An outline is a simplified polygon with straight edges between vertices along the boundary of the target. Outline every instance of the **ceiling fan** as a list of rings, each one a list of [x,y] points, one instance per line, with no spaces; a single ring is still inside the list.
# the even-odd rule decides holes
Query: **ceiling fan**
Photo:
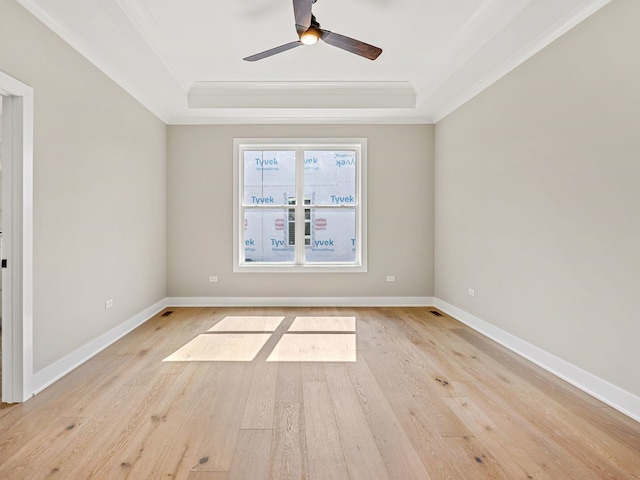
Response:
[[[374,60],[382,53],[382,49],[354,39],[322,29],[312,13],[312,5],[318,0],[293,0],[293,4],[296,28],[300,40],[282,45],[242,59],[251,62],[266,58],[302,45],[311,45],[317,43],[318,40],[322,40],[326,43],[363,57]]]

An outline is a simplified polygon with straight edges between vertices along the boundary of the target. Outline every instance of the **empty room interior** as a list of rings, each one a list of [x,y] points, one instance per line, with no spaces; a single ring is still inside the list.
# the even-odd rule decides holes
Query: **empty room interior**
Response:
[[[403,0],[253,0],[210,2],[0,0],[0,247],[2,252],[0,455],[0,479],[383,479],[640,479],[640,29],[638,0]]]

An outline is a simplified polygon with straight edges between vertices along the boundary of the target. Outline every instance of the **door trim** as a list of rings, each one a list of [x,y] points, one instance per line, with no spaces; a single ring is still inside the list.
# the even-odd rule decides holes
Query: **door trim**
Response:
[[[2,269],[3,285],[2,345],[3,349],[2,376],[2,402],[13,403],[25,401],[32,395],[33,365],[33,179],[34,95],[31,87],[0,71],[0,93],[3,103],[3,227],[3,256],[8,259],[8,268]]]

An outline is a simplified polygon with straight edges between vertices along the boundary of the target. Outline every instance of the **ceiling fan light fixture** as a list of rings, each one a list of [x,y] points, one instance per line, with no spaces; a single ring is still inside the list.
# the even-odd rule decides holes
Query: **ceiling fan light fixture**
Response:
[[[320,37],[320,33],[317,29],[313,28],[309,28],[306,32],[301,35],[300,40],[303,44],[307,45],[311,45],[316,44]]]
[[[245,58],[242,60],[252,62],[273,56],[273,55],[278,54],[303,45],[314,45],[321,39],[328,44],[354,54],[361,56],[370,60],[374,60],[382,53],[382,49],[358,40],[326,30],[322,29],[319,23],[312,12],[312,6],[317,0],[293,0],[293,5],[295,21],[295,26],[299,39],[288,43]]]

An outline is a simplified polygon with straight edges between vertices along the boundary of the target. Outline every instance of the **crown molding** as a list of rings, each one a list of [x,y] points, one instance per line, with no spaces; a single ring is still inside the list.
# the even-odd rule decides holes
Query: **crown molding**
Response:
[[[376,116],[372,117],[356,116],[351,117],[341,116],[329,116],[325,117],[309,116],[302,116],[298,117],[290,116],[218,116],[208,115],[201,117],[179,117],[171,118],[168,123],[170,125],[267,125],[271,124],[282,125],[298,125],[302,124],[309,125],[320,125],[324,124],[339,125],[385,125],[389,124],[394,125],[430,125],[435,123],[431,117],[423,116],[412,116],[384,117]]]
[[[427,91],[424,89],[418,92],[418,104],[428,104],[427,110],[436,124],[441,120],[529,59],[603,7],[612,0],[582,0],[577,6],[558,17],[557,21],[537,35],[528,35],[523,14],[513,20],[496,36],[474,55],[472,59],[458,69],[440,85]],[[492,52],[497,51],[495,44],[512,45],[518,43],[512,40],[520,37],[520,47],[516,49],[501,63],[492,58]],[[533,2],[524,10],[531,9],[526,18],[537,18],[542,22],[550,7],[543,2]],[[479,67],[483,67],[487,70],[479,76]],[[477,78],[475,82],[469,83],[469,78]],[[561,8],[560,3],[554,3],[555,8]]]
[[[408,82],[258,82],[242,82],[197,82],[188,92],[188,104],[190,108],[327,108],[415,108],[416,93]]]
[[[144,40],[139,31],[118,5],[106,1],[100,3],[100,9],[96,9],[95,2],[55,2],[48,2],[46,11],[36,0],[15,0],[30,13],[81,55],[90,62],[157,117],[167,123],[173,110],[182,102],[175,100],[176,96],[184,101],[185,91],[167,69],[149,43]],[[76,30],[74,20],[81,16],[86,20],[81,31]],[[108,49],[101,48],[100,38],[110,38],[111,42]]]

